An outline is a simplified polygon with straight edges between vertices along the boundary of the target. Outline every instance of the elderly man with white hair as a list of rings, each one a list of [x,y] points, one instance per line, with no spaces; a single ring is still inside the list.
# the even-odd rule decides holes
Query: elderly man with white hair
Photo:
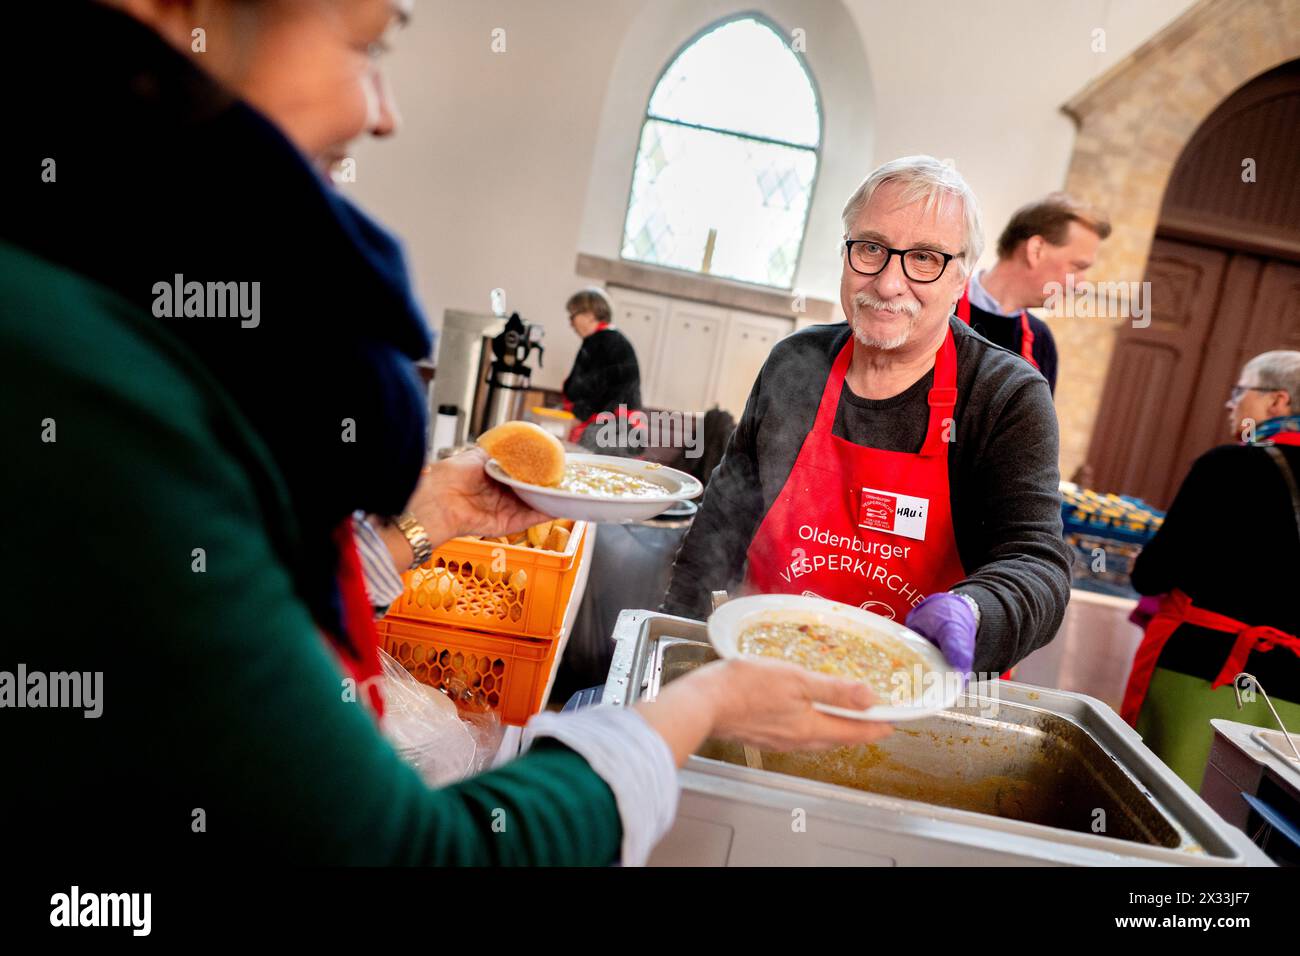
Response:
[[[1268,694],[1285,724],[1293,731],[1300,729],[1300,609],[1295,596],[1300,576],[1300,351],[1277,350],[1260,354],[1245,364],[1227,402],[1229,429],[1238,443],[1214,448],[1195,460],[1158,532],[1136,560],[1130,579],[1141,594],[1162,595],[1159,610],[1150,621],[1134,662],[1121,714],[1140,731],[1147,745],[1194,788],[1199,788],[1212,741],[1211,718],[1223,718],[1271,728],[1276,724],[1261,697],[1239,709],[1231,685],[1239,672],[1251,673]]]
[[[665,610],[703,618],[713,590],[809,594],[856,606],[902,621],[938,645],[952,665],[962,671],[1001,672],[1055,636],[1068,601],[1070,557],[1061,535],[1057,423],[1048,384],[1026,361],[981,337],[952,313],[983,246],[978,203],[953,166],[924,155],[894,160],[871,173],[845,206],[841,302],[848,322],[810,327],[779,342],[766,361],[676,562]]]

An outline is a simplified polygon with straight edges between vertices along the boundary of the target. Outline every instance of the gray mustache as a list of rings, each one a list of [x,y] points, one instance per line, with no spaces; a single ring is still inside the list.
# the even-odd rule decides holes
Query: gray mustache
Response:
[[[882,300],[872,298],[865,293],[860,292],[855,295],[852,301],[855,307],[868,306],[880,310],[911,316],[918,314],[920,310],[919,305],[913,303],[905,304],[894,304],[886,303]]]

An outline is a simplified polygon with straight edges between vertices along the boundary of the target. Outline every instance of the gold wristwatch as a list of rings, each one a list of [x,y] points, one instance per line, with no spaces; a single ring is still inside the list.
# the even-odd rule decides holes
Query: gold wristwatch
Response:
[[[409,543],[413,553],[413,560],[409,568],[417,567],[428,561],[432,554],[433,548],[431,541],[425,529],[411,512],[406,511],[394,519],[394,523],[403,534]]]

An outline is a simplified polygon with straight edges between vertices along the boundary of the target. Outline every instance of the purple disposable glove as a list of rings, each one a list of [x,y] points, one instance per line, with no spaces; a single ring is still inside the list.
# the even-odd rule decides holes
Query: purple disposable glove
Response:
[[[941,592],[930,595],[908,614],[905,625],[925,637],[940,649],[950,666],[964,674],[971,671],[978,625],[973,611],[964,599],[951,592]]]

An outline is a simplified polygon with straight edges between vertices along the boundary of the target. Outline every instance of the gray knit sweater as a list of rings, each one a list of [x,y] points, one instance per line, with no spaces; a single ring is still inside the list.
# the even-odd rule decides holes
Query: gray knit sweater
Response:
[[[953,587],[976,600],[982,613],[973,670],[1002,671],[1052,639],[1060,625],[1069,596],[1071,556],[1062,538],[1058,462],[1058,427],[1050,390],[1042,376],[1020,357],[986,340],[952,317],[958,362],[955,440],[949,446],[950,499],[958,551],[969,576]],[[746,552],[759,523],[781,491],[815,417],[830,366],[851,333],[846,323],[810,327],[783,340],[773,348],[753,387],[740,422],[712,476],[700,510],[678,554],[664,610],[682,616],[706,618],[711,590],[735,590],[744,575]],[[916,454],[923,445],[928,418],[927,396],[933,380],[932,370],[899,395],[883,400],[862,400],[845,385],[840,396],[833,433],[858,445]]]

